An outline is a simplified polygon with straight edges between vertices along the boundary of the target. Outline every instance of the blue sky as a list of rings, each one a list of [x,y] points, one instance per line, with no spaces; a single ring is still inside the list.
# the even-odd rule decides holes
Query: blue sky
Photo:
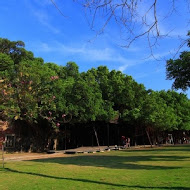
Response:
[[[173,57],[178,48],[181,43],[180,38],[185,38],[189,27],[189,16],[186,12],[185,0],[181,0],[176,6],[178,11],[171,15],[165,18],[167,12],[169,12],[169,4],[164,0],[160,0],[158,6],[158,24],[161,35],[170,32],[168,37],[160,39],[156,47],[154,47],[154,56],[159,60],[155,60],[153,57],[149,57],[150,53],[146,38],[137,39],[129,48],[121,48],[124,43],[120,37],[121,34],[117,26],[112,22],[107,26],[103,34],[96,37],[96,33],[90,29],[88,21],[89,15],[85,16],[83,8],[79,4],[75,3],[71,0],[54,0],[66,17],[62,16],[54,6],[50,0],[0,0],[0,37],[7,38],[11,40],[21,40],[25,42],[27,50],[31,50],[36,57],[42,57],[47,62],[53,62],[59,65],[64,65],[69,61],[74,61],[79,65],[80,71],[86,71],[93,67],[97,67],[101,65],[106,65],[110,70],[114,69],[119,70],[128,75],[130,75],[138,82],[144,84],[147,89],[160,90],[164,89],[166,90],[171,89],[172,81],[166,80],[165,69],[166,60]],[[97,17],[95,24],[95,29],[104,22]],[[143,1],[145,2],[141,9],[146,8],[147,1]],[[186,92],[190,99],[190,90]],[[152,19],[150,15],[147,19],[151,22]],[[187,49],[185,45],[180,51]]]

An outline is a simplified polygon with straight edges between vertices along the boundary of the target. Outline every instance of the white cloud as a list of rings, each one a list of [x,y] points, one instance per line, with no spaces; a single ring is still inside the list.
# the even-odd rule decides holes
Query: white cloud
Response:
[[[144,73],[146,72],[140,73],[138,73],[132,77],[136,78],[134,79],[140,79],[144,78],[149,77],[152,75],[154,75],[155,78],[155,75],[162,73],[166,70],[162,68],[157,68],[155,69],[151,72],[148,72]]]
[[[154,53],[154,57],[149,57],[145,55],[143,49],[140,52],[140,48],[134,49],[133,55],[126,50],[122,50],[122,52],[120,48],[114,48],[111,46],[106,45],[106,48],[99,48],[97,47],[93,44],[84,44],[80,45],[75,43],[70,45],[61,43],[57,41],[53,41],[55,42],[45,43],[34,43],[34,46],[31,48],[34,49],[40,53],[55,53],[60,57],[70,57],[87,62],[91,63],[100,62],[104,62],[105,66],[107,63],[114,64],[115,69],[123,72],[125,71],[130,67],[150,62],[154,62],[153,64],[156,62],[165,63],[166,60],[172,57],[172,53],[175,53],[175,51],[171,52],[159,52],[159,51]]]
[[[40,23],[46,27],[54,33],[60,33],[60,31],[50,23],[50,19],[47,13],[46,12],[38,11],[34,10],[36,11],[33,11],[33,13]]]
[[[84,44],[80,46],[75,44],[76,45],[67,45],[57,42],[55,42],[50,44],[46,43],[39,43],[34,45],[33,47],[36,46],[39,52],[50,53],[58,53],[62,55],[63,56],[74,56],[79,58],[82,60],[92,62],[104,62],[115,63],[115,65],[119,68],[116,70],[125,71],[127,67],[139,64],[139,61],[133,59],[129,59],[128,57],[121,54],[118,49],[116,49],[109,47],[105,48],[89,47],[90,46]]]
[[[128,64],[126,64],[121,66],[117,69],[122,72],[126,70],[128,66]]]
[[[167,59],[167,55],[168,56],[172,57],[172,53],[175,53],[175,51],[172,52],[165,52],[155,53],[154,56],[150,56],[146,58],[144,58],[144,55],[141,55],[141,58],[138,59],[134,58],[136,59],[132,59],[126,60],[126,61],[123,65],[119,66],[118,70],[122,71],[122,72],[126,70],[128,68],[132,66],[136,66],[137,65],[146,63],[151,62],[155,62],[155,61],[163,63],[164,61],[164,64]],[[142,78],[146,76],[147,76],[147,74],[143,74],[145,73],[139,75],[141,76],[137,78]],[[160,72],[159,68],[156,72]]]
[[[124,64],[118,67],[118,71],[119,70],[122,72],[126,71],[127,68],[141,64],[145,62],[146,61],[142,61],[142,59],[140,62],[138,58],[138,60],[136,59],[128,59],[130,60],[126,60],[128,61]]]
[[[52,20],[49,13],[45,10],[45,7],[51,4],[51,2],[47,0],[45,0],[39,1],[35,0],[35,2],[37,6],[36,6],[33,4],[29,2],[31,1],[25,0],[25,3],[26,5],[34,16],[37,18],[38,22],[44,26],[52,32],[56,34],[61,32],[60,31],[60,30],[52,24]]]

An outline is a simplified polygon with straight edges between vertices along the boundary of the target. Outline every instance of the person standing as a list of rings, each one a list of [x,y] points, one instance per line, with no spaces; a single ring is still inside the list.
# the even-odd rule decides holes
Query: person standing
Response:
[[[129,148],[130,148],[130,140],[129,136],[126,140],[126,147]]]
[[[126,148],[126,137],[124,136],[122,136],[121,139],[123,147],[124,148]]]

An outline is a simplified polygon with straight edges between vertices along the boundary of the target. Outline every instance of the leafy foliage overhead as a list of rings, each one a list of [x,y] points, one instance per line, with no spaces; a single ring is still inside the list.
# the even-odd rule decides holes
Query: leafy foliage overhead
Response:
[[[80,73],[77,63],[69,62],[64,66],[59,66],[53,63],[44,63],[44,59],[34,57],[33,53],[24,49],[24,43],[19,41],[17,42],[12,42],[6,39],[0,38],[0,114],[1,118],[5,118],[14,121],[18,120],[37,125],[44,120],[46,124],[55,128],[68,122],[73,123],[83,123],[99,121],[107,123],[116,120],[127,125],[133,126],[140,125],[146,128],[150,128],[161,131],[166,130],[183,129],[190,130],[190,100],[183,94],[179,94],[173,91],[164,91],[156,92],[152,90],[147,91],[143,85],[136,82],[132,77],[115,70],[110,71],[106,66],[100,66],[97,68],[93,68],[85,72]],[[188,59],[189,54],[185,52],[185,57],[180,59]]]
[[[178,89],[187,90],[190,86],[190,53],[189,51],[185,51],[181,53],[178,59],[173,60],[173,59],[168,60],[167,62],[166,69],[167,75],[167,79],[174,80],[173,84],[173,88]],[[188,46],[190,47],[190,39],[188,42]],[[190,32],[188,34],[190,37]]]

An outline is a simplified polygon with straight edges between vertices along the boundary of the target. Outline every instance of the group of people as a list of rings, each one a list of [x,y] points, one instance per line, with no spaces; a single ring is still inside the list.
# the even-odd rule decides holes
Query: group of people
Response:
[[[130,148],[130,138],[128,136],[127,138],[124,136],[121,137],[123,147],[126,148]]]

